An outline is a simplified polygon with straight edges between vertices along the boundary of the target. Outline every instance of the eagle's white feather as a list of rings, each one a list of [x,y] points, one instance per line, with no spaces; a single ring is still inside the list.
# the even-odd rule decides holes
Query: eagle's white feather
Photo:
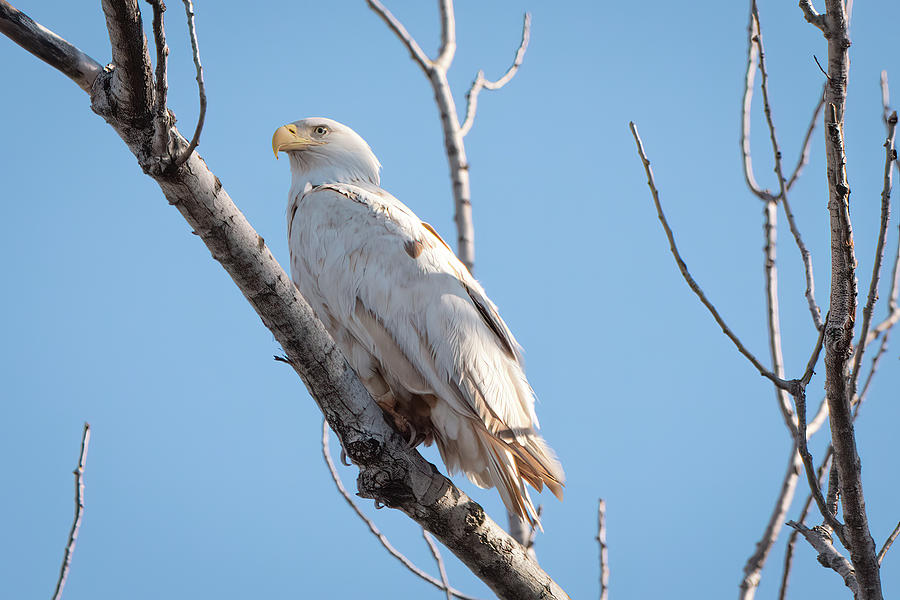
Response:
[[[564,477],[560,463],[538,433],[533,394],[524,374],[519,346],[483,289],[435,232],[402,203],[379,187],[379,163],[363,139],[345,126],[326,118],[301,119],[277,131],[272,148],[288,152],[293,177],[287,213],[292,278],[375,399],[413,440],[435,441],[449,472],[463,471],[476,485],[496,487],[509,510],[534,523],[537,515],[523,483],[527,481],[540,490],[545,484],[559,497]]]

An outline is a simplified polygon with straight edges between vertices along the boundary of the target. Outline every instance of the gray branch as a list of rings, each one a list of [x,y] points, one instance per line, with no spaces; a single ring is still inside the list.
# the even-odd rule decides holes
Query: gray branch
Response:
[[[822,565],[835,571],[844,579],[844,583],[853,593],[855,598],[860,598],[860,590],[856,575],[850,562],[836,550],[826,530],[821,527],[810,528],[790,520],[787,525],[798,531],[814,548],[819,553],[818,560]]]
[[[92,88],[91,107],[115,129],[145,170],[157,182],[169,203],[176,207],[217,260],[228,273],[285,351],[287,359],[303,380],[331,426],[339,436],[349,458],[360,468],[357,485],[361,496],[401,510],[434,535],[501,598],[567,598],[565,592],[527,556],[523,548],[490,519],[483,510],[406,443],[388,423],[313,312],[260,237],[232,201],[219,180],[195,152],[180,167],[164,173],[152,170],[159,157],[152,156],[153,125],[152,120],[153,95],[152,72],[136,0],[103,0],[111,43],[114,67],[99,74]],[[187,148],[188,142],[172,127],[173,152]],[[41,51],[44,44],[36,44],[35,52]]]
[[[807,0],[800,3],[806,19],[823,29],[827,40],[828,68],[825,96],[825,149],[828,180],[832,270],[829,313],[826,320],[824,345],[826,378],[825,387],[829,407],[834,460],[839,476],[841,504],[844,516],[847,547],[859,587],[858,600],[879,600],[883,598],[880,574],[874,541],[869,530],[862,485],[860,458],[857,449],[851,409],[852,389],[847,376],[853,348],[853,339],[857,301],[856,263],[849,210],[850,190],[846,172],[846,157],[843,134],[844,115],[849,71],[849,40],[847,16],[843,0],[826,0],[826,15],[820,20]]]
[[[0,0],[0,32],[31,53],[68,77],[89,94],[96,78],[103,69],[102,65],[63,39],[34,21],[4,0]]]

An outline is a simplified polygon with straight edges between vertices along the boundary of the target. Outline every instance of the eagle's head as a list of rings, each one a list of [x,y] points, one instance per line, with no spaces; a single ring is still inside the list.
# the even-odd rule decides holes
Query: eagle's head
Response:
[[[295,181],[301,179],[315,186],[326,183],[352,183],[367,182],[377,186],[379,182],[380,163],[364,139],[349,127],[328,118],[314,117],[299,120],[278,128],[273,135],[272,147],[277,159],[279,151],[287,153]]]

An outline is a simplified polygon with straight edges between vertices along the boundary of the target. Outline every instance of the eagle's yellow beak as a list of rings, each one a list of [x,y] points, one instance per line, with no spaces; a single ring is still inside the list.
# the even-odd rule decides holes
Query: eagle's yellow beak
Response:
[[[277,160],[279,151],[301,150],[317,143],[313,140],[305,137],[299,134],[296,125],[292,124],[288,124],[278,128],[274,133],[272,140],[272,148]]]

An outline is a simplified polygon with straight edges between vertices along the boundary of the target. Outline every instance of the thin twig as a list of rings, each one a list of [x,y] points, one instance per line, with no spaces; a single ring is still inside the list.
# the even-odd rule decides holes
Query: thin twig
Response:
[[[880,224],[870,285],[866,304],[863,310],[863,319],[850,376],[849,389],[851,399],[856,393],[859,369],[867,345],[868,333],[876,300],[878,296],[878,285],[880,280],[881,268],[884,257],[884,248],[890,216],[890,201],[892,185],[893,164],[897,154],[894,144],[895,132],[898,118],[895,110],[889,117],[887,123],[888,129],[887,138],[884,145],[886,151],[883,186],[881,197],[881,213]]]
[[[883,546],[879,552],[877,558],[879,564],[881,564],[887,552],[890,548],[900,533],[900,521],[894,529],[890,535],[885,542]]]
[[[205,116],[207,108],[207,100],[200,57],[196,31],[194,20],[194,13],[192,0],[183,0],[187,19],[193,56],[193,60],[195,65],[200,105],[198,120],[194,134],[188,147],[182,155],[175,162],[176,167],[181,166],[190,156],[198,146],[200,137],[205,120]]]
[[[496,90],[501,88],[505,85],[514,77],[522,63],[529,43],[531,18],[530,14],[526,13],[524,17],[522,36],[521,42],[511,66],[498,80],[492,81],[485,79],[483,70],[479,70],[474,81],[467,94],[467,107],[465,119],[460,128],[460,135],[465,137],[472,128],[477,110],[478,95],[483,87],[489,90]]]
[[[477,600],[453,588],[447,588],[444,583],[421,570],[404,555],[394,548],[385,535],[381,533],[373,521],[366,516],[354,501],[342,483],[330,454],[328,445],[329,429],[327,421],[323,420],[322,431],[322,453],[332,478],[338,490],[344,499],[389,553],[397,559],[414,574],[443,591],[447,590],[454,596],[463,600]]]
[[[601,498],[598,502],[598,526],[596,539],[599,545],[600,595],[600,600],[607,600],[608,594],[609,576],[608,553],[608,547],[606,539],[606,504],[605,500]]]
[[[786,184],[786,188],[790,190],[798,179],[803,169],[808,163],[810,152],[812,137],[822,110],[824,106],[824,87],[822,91],[819,95],[819,99],[816,105],[805,135],[800,156],[791,175]]]
[[[759,51],[759,67],[761,75],[761,91],[766,119],[770,135],[774,159],[774,169],[778,179],[779,189],[778,199],[783,203],[790,230],[801,254],[806,282],[806,288],[805,293],[816,330],[822,330],[821,312],[815,300],[815,287],[811,255],[804,243],[790,206],[785,178],[783,173],[782,154],[777,138],[768,91],[768,77],[759,18],[758,8],[755,0],[751,0],[751,7],[752,17],[756,24],[757,34],[754,39]]]
[[[794,550],[799,531],[794,528],[791,532],[787,542],[784,561],[784,565],[779,593],[779,600],[785,600],[791,570],[793,562]],[[826,470],[829,466],[833,450],[830,444],[817,470],[817,483],[821,486],[823,477]],[[804,522],[812,505],[813,496],[811,492],[807,496],[798,518],[797,522],[802,523]],[[827,402],[823,402],[821,405],[827,407]]]
[[[743,570],[743,577],[739,587],[740,591],[739,600],[752,600],[759,585],[762,570],[769,554],[779,534],[795,493],[802,464],[801,460],[796,450],[796,444],[792,444],[788,467],[782,482],[776,502],[761,538],[756,544],[754,553],[748,558]]]
[[[434,540],[427,530],[422,527],[422,534],[437,564],[441,578],[444,593],[445,593],[447,600],[452,600],[451,586],[450,586],[443,559],[439,550]]]
[[[813,460],[808,448],[808,437],[806,417],[806,404],[805,389],[795,396],[796,410],[798,418],[798,432],[797,439],[798,451],[803,461],[808,483],[813,496],[826,524],[837,534],[842,543],[845,543],[844,528],[843,524],[838,521],[835,515],[830,509],[822,493],[813,464]]]
[[[764,213],[765,255],[764,263],[768,337],[773,371],[777,377],[784,379],[784,363],[782,350],[778,295],[778,280],[776,256],[777,228],[777,204],[775,200],[766,201]],[[796,417],[790,402],[789,396],[785,390],[775,386],[776,399],[786,425],[792,436],[796,436]]]
[[[78,465],[73,472],[75,476],[75,512],[66,547],[63,561],[52,600],[60,600],[67,579],[81,524],[84,510],[84,482],[83,477],[90,438],[90,423],[84,423]]]
[[[629,126],[634,137],[638,152],[648,178],[648,184],[657,210],[658,216],[669,242],[670,248],[683,277],[691,289],[698,297],[728,338],[732,340],[739,352],[749,360],[762,376],[767,378],[780,388],[792,392],[797,388],[797,382],[783,380],[767,369],[743,344],[727,325],[716,309],[690,274],[676,246],[673,234],[664,215],[652,170],[636,126],[633,122],[629,122]]]
[[[756,40],[758,33],[758,21],[752,6],[751,8],[748,29],[747,64],[744,81],[744,89],[741,114],[741,141],[742,163],[745,180],[751,192],[764,201],[774,200],[775,196],[769,191],[761,188],[756,181],[752,165],[750,138],[751,130],[751,111],[755,77],[758,66],[759,50]]]

